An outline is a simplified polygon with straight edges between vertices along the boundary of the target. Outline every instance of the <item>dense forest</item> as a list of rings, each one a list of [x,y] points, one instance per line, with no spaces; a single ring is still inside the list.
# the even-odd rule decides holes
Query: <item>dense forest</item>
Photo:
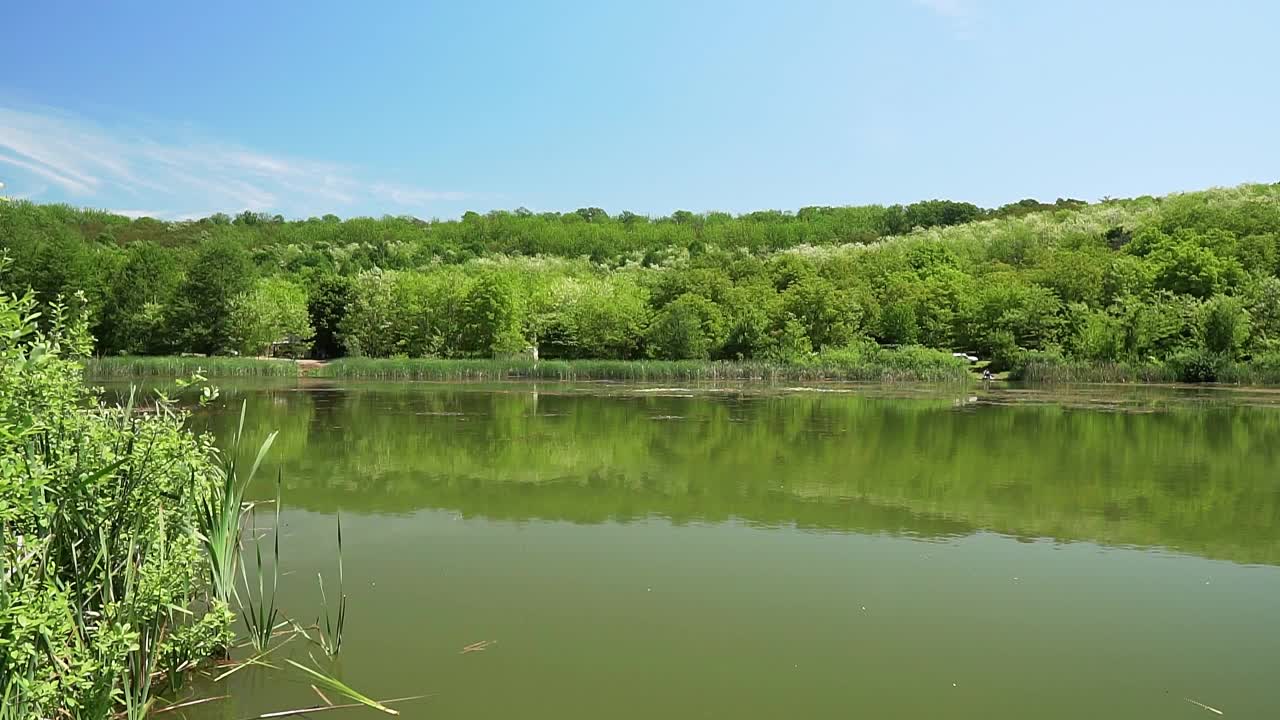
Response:
[[[0,284],[9,289],[29,287],[46,303],[60,296],[91,319],[99,355],[200,353],[215,354],[465,358],[521,353],[536,346],[542,358],[764,359],[793,364],[849,347],[914,346],[974,353],[1001,368],[1017,368],[1029,358],[1056,362],[1119,363],[1175,367],[1181,379],[1208,380],[1229,362],[1280,367],[1280,188],[1280,183],[1094,203],[1026,200],[993,210],[939,199],[902,206],[814,207],[738,215],[680,212],[659,218],[587,208],[568,213],[494,212],[443,222],[404,217],[291,220],[252,212],[175,223],[22,201],[0,203],[0,250],[13,260]]]

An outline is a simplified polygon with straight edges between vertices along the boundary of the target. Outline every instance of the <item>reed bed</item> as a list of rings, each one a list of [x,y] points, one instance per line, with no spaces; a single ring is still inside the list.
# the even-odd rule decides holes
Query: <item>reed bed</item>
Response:
[[[159,357],[126,356],[89,359],[84,361],[86,377],[93,378],[132,377],[187,377],[197,373],[209,378],[224,377],[291,377],[299,375],[299,367],[295,361],[284,359],[217,357],[181,357],[171,356]]]
[[[760,381],[965,382],[970,376],[965,366],[947,363],[911,365],[872,360],[854,363],[818,360],[802,364],[790,364],[761,361],[657,361],[552,360],[548,361],[516,360],[387,359],[351,358],[336,361],[317,369],[312,377],[363,379],[446,381],[460,382],[523,379],[574,381],[608,380],[613,381]]]
[[[1069,360],[1047,361],[1036,360],[1028,362],[1014,374],[1015,379],[1031,384],[1128,383],[1171,383],[1180,381],[1177,369],[1167,365],[1147,363],[1099,362]]]
[[[1135,383],[1182,383],[1195,384],[1210,383],[1261,387],[1280,386],[1280,364],[1269,356],[1249,361],[1236,361],[1218,360],[1194,367],[1184,363],[1172,362],[1160,364],[1153,363],[1097,362],[1070,360],[1033,360],[1027,362],[1013,374],[1014,379],[1030,384]]]
[[[971,376],[966,364],[940,352],[916,348],[896,349],[860,348],[829,351],[797,362],[764,361],[652,360],[535,360],[529,359],[347,358],[307,368],[307,376],[321,378],[477,382],[515,380],[585,381],[792,382],[843,381],[965,383]],[[301,364],[288,360],[235,358],[153,357],[119,357],[88,360],[84,363],[87,378],[160,377],[187,377],[197,373],[205,378],[234,377],[293,377],[302,374]]]

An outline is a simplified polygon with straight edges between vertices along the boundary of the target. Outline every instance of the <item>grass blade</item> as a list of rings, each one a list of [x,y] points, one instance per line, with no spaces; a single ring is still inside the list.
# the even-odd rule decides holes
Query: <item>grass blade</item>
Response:
[[[399,715],[398,711],[387,707],[380,702],[366,696],[338,680],[319,671],[287,658],[286,661],[315,680],[318,684],[334,692],[338,693],[359,704],[392,715]]]

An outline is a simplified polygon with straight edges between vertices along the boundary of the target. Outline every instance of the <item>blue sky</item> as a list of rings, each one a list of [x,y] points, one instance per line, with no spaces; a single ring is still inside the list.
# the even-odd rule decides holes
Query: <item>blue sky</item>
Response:
[[[584,205],[662,215],[677,209],[743,211],[821,204],[894,203],[941,197],[993,205],[1028,197],[1097,199],[1280,179],[1280,139],[1277,135],[1280,3],[1241,0],[1203,1],[867,0],[863,2],[369,2],[42,2],[11,3],[0,16],[0,178],[8,195],[173,218],[252,209],[294,217],[324,214],[454,217],[469,209],[571,210]]]

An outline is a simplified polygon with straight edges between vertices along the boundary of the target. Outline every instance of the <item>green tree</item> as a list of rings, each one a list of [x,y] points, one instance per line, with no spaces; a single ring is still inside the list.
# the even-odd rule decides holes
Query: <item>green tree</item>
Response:
[[[650,354],[656,358],[673,360],[686,359],[706,359],[716,352],[725,340],[726,330],[723,314],[716,305],[704,297],[691,293],[679,297],[661,309],[655,317],[646,334],[646,343]]]
[[[784,311],[800,322],[815,350],[819,351],[828,347],[841,347],[860,335],[861,311],[849,294],[838,288],[828,280],[815,276],[808,276],[791,285],[783,294],[782,303]]]
[[[770,343],[761,356],[771,360],[787,363],[802,363],[808,361],[813,355],[812,345],[805,331],[804,324],[789,314],[784,320],[780,328],[771,334]]]
[[[553,342],[559,346],[557,354],[572,358],[628,359],[636,355],[649,318],[648,293],[636,283],[623,279],[606,280],[597,278],[588,278],[581,280],[574,279],[562,284],[555,293],[556,336]]]
[[[1237,298],[1222,295],[1218,295],[1205,302],[1201,310],[1199,333],[1202,345],[1208,351],[1230,359],[1237,357],[1248,338],[1250,329],[1250,316]]]
[[[396,353],[395,329],[403,324],[404,320],[400,315],[401,307],[396,304],[395,285],[398,273],[394,271],[371,270],[360,273],[352,279],[347,309],[339,324],[345,352],[353,356],[388,357]]]
[[[1280,279],[1273,276],[1267,276],[1254,279],[1249,285],[1242,300],[1249,315],[1251,327],[1251,349],[1257,352],[1266,352],[1280,349]]]
[[[172,332],[179,346],[194,352],[211,354],[231,349],[229,319],[235,298],[251,290],[255,272],[248,253],[238,242],[227,239],[209,241],[199,251],[176,295],[174,310],[171,320]]]
[[[1137,359],[1163,359],[1194,345],[1199,324],[1200,303],[1192,297],[1159,291],[1148,298],[1126,297],[1111,307],[1111,311],[1120,319],[1124,335],[1123,345],[1125,356]]]
[[[461,316],[463,331],[463,350],[471,355],[482,357],[497,354],[519,352],[528,344],[522,335],[522,319],[520,306],[510,280],[497,273],[491,272],[482,275],[469,289],[462,301]]]
[[[1067,250],[1058,250],[1046,254],[1034,275],[1035,282],[1054,291],[1063,304],[1082,303],[1095,307],[1101,302],[1104,292],[1107,258],[1090,252]]]
[[[647,351],[651,320],[688,293],[711,302],[723,318],[723,334],[707,352],[711,358],[765,358],[797,322],[810,346],[824,351],[863,336],[948,349],[1047,349],[1083,358],[1108,356],[1108,317],[1122,328],[1121,358],[1161,361],[1202,345],[1200,302],[1218,295],[1236,296],[1250,315],[1251,338],[1236,351],[1247,356],[1280,345],[1265,284],[1280,270],[1280,186],[1258,185],[1157,198],[1108,201],[1092,207],[1068,199],[1051,204],[1028,200],[991,212],[959,202],[931,201],[902,206],[806,207],[796,211],[678,213],[653,220],[625,212],[614,218],[596,207],[565,213],[504,212],[468,213],[459,220],[425,221],[410,217],[284,219],[252,212],[188,222],[125,218],[99,211],[17,201],[0,204],[0,247],[16,259],[5,280],[46,300],[82,289],[103,353],[214,352],[230,348],[224,324],[232,299],[251,290],[255,276],[282,277],[307,289],[318,354],[333,356],[343,348],[378,356],[482,356],[532,340],[553,357],[634,357]],[[494,275],[510,292],[476,284],[486,275]]]
[[[174,254],[148,241],[131,247],[122,266],[117,270],[111,282],[103,315],[101,348],[110,353],[156,354],[169,350],[165,324],[164,310],[173,303],[175,294],[182,279]]]
[[[727,336],[721,355],[729,359],[740,359],[763,357],[777,345],[777,335],[782,314],[780,297],[766,279],[755,278],[750,284],[739,284],[729,291],[722,306],[727,328]]]
[[[1156,265],[1156,287],[1176,293],[1205,298],[1230,287],[1239,281],[1241,272],[1239,263],[1232,258],[1221,257],[1209,248],[1192,239],[1169,240],[1155,249],[1150,256]]]
[[[351,293],[351,283],[347,278],[331,273],[325,273],[314,280],[309,294],[307,309],[314,332],[313,354],[321,358],[334,358],[342,356],[345,352],[340,329],[345,316]]]
[[[928,277],[943,271],[955,270],[959,268],[959,261],[954,251],[949,247],[938,242],[927,242],[915,246],[907,251],[907,264],[920,278]]]
[[[1236,245],[1236,258],[1246,272],[1263,275],[1275,275],[1280,259],[1280,235],[1273,232],[1248,235],[1240,239]]]
[[[919,331],[914,305],[903,302],[888,304],[883,309],[881,316],[881,335],[888,343],[907,345],[915,343],[918,337]]]
[[[1109,305],[1129,296],[1142,296],[1154,289],[1156,269],[1151,263],[1142,258],[1129,255],[1117,255],[1110,258],[1103,266],[1102,293],[1100,300],[1103,304]]]
[[[813,265],[797,255],[790,253],[782,253],[771,259],[768,265],[768,271],[776,290],[780,292],[785,291],[793,285],[814,275],[815,271]]]
[[[273,277],[259,279],[251,290],[233,299],[228,320],[229,339],[234,349],[243,355],[272,356],[273,343],[283,343],[281,354],[295,358],[305,356],[310,347],[314,331],[311,324],[306,293],[301,287],[283,278]]]
[[[966,299],[961,318],[964,340],[969,348],[978,350],[980,354],[995,357],[1006,357],[1015,348],[1036,350],[1044,349],[1056,340],[1062,321],[1059,315],[1060,303],[1053,292],[1045,288],[1029,284],[1016,275],[1002,274],[989,276],[976,283],[975,293]]]
[[[29,283],[40,301],[50,303],[60,298],[74,307],[76,312],[84,312],[94,317],[100,317],[111,266],[107,261],[107,252],[86,242],[65,227],[51,228],[44,240],[39,242],[28,276]]]
[[[721,267],[696,267],[675,269],[663,273],[658,277],[652,292],[652,300],[655,305],[661,307],[685,294],[696,294],[718,303],[727,296],[732,286],[732,280]]]
[[[1120,322],[1117,318],[1105,312],[1090,309],[1086,306],[1078,304],[1071,308],[1075,329],[1071,347],[1079,357],[1094,361],[1113,362],[1120,359],[1124,351],[1124,332]]]

